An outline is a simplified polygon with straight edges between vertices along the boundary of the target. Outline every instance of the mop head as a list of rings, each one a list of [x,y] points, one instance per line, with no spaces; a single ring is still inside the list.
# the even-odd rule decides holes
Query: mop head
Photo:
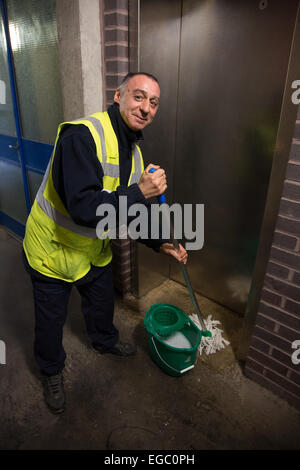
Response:
[[[204,321],[207,331],[211,332],[211,336],[206,334],[204,332],[200,343],[198,348],[200,356],[204,350],[206,355],[213,354],[220,350],[224,348],[231,343],[222,337],[223,330],[222,330],[216,326],[221,324],[218,320],[213,320],[210,314]],[[198,327],[201,331],[200,323],[197,314],[189,315],[191,319]]]

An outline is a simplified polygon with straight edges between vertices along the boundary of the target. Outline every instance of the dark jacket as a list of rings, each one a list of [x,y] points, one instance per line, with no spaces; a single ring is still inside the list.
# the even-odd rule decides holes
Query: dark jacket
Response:
[[[108,113],[119,144],[120,185],[116,191],[110,193],[102,191],[103,170],[96,153],[96,148],[94,140],[88,128],[82,124],[66,126],[62,132],[57,143],[52,172],[53,184],[65,207],[71,217],[77,224],[95,228],[101,218],[96,215],[96,208],[103,203],[110,203],[118,210],[119,196],[127,196],[128,209],[134,203],[144,203],[148,209],[148,233],[150,233],[151,220],[150,211],[150,204],[144,197],[137,184],[127,186],[131,170],[132,159],[131,154],[132,145],[136,142],[143,139],[142,133],[131,130],[125,123],[119,113],[119,104],[115,103],[108,108]],[[87,282],[99,275],[104,268],[92,266],[90,272],[76,283]],[[138,241],[159,252],[160,245],[166,240],[137,239]],[[25,256],[25,267],[30,274],[39,277],[47,277],[30,268]]]

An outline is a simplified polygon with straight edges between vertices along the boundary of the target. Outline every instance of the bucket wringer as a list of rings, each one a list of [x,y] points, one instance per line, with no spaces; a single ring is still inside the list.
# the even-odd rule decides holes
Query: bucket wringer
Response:
[[[196,360],[197,354],[197,350],[201,340],[202,334],[200,330],[181,309],[169,304],[153,304],[146,313],[144,321],[145,328],[148,334],[148,341],[150,350],[153,358],[159,367],[165,372],[173,376],[179,376],[183,375],[192,369]]]

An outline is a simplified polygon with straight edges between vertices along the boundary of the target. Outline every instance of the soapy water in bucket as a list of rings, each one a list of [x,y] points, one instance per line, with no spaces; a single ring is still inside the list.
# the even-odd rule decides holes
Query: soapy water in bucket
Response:
[[[188,349],[192,348],[192,344],[190,342],[186,337],[181,331],[176,331],[170,335],[166,337],[164,337],[160,335],[160,340],[172,347],[180,349],[183,348],[188,348]]]

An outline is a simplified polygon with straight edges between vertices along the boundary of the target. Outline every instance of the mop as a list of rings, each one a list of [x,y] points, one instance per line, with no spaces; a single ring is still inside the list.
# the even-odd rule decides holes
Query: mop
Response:
[[[196,313],[189,315],[191,319],[202,332],[202,337],[198,349],[200,355],[204,352],[208,355],[213,354],[224,348],[231,343],[224,339],[222,335],[223,331],[218,326],[220,322],[212,319],[210,314],[207,319],[203,319],[196,297],[193,290],[187,270],[184,264],[180,263],[182,272],[189,295]],[[170,239],[176,251],[180,251],[178,240],[174,238],[174,229],[171,219],[170,222]],[[157,198],[159,204],[166,204],[166,199],[164,193]],[[153,173],[157,169],[151,168],[148,172]]]
[[[203,336],[198,348],[199,353],[201,356],[204,351],[206,355],[213,354],[220,350],[224,348],[231,343],[222,337],[223,330],[222,330],[216,326],[221,324],[218,320],[212,320],[212,316],[210,315],[204,320],[205,326],[213,335],[210,337]],[[191,313],[190,318],[201,330],[201,326],[197,315]]]
[[[223,330],[216,326],[221,324],[218,320],[212,320],[212,316],[210,315],[205,319],[203,319],[200,310],[197,300],[192,287],[188,273],[184,264],[180,263],[184,279],[192,302],[195,310],[196,314],[191,314],[189,315],[191,319],[198,327],[202,332],[202,338],[198,348],[200,356],[204,351],[206,355],[213,354],[220,350],[224,348],[231,343],[222,337]],[[179,245],[178,241],[174,238],[174,234],[172,224],[170,224],[170,229],[171,240],[174,247],[179,252]]]

